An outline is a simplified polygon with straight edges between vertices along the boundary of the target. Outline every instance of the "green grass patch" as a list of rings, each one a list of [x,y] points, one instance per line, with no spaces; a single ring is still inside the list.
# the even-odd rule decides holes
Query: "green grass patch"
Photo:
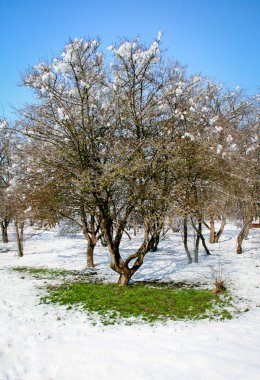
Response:
[[[233,318],[228,309],[232,301],[230,296],[213,294],[211,290],[195,289],[178,289],[153,287],[141,284],[137,284],[124,287],[119,287],[115,284],[99,284],[74,282],[61,285],[47,287],[48,295],[42,298],[40,302],[47,303],[58,303],[62,305],[67,305],[68,309],[81,305],[86,312],[98,314],[103,324],[113,324],[119,322],[123,317],[126,323],[132,323],[128,319],[132,317],[139,318],[150,323],[157,321],[177,320],[190,319],[195,320],[208,318],[229,319]]]

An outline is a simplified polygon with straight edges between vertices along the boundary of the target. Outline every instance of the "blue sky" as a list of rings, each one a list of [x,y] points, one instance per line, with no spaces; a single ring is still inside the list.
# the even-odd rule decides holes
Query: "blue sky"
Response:
[[[164,33],[163,46],[168,56],[188,65],[190,72],[203,74],[214,80],[225,83],[229,87],[242,86],[249,95],[260,91],[260,0],[138,0],[113,0],[109,1],[101,0],[55,0],[2,0],[0,4],[0,39],[1,43],[0,76],[0,116],[12,117],[12,107],[19,107],[27,101],[31,101],[29,91],[19,86],[20,76],[28,67],[37,63],[43,58],[50,58],[58,54],[70,37],[101,37],[103,48],[123,37],[133,38],[139,34],[143,41],[149,43],[160,30]]]

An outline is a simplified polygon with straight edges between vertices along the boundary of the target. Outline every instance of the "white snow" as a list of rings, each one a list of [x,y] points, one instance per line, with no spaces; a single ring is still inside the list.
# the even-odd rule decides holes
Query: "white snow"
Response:
[[[187,138],[191,140],[192,141],[194,141],[194,135],[188,132],[185,132],[183,136],[181,137],[183,138]]]
[[[192,80],[192,82],[193,84],[201,81],[202,78],[199,76],[194,76]]]
[[[59,119],[62,120],[65,118],[64,113],[64,112],[63,108],[59,108],[58,106],[57,110]]]
[[[229,134],[226,139],[227,142],[230,143],[233,141],[233,137]]]
[[[238,150],[238,148],[236,144],[234,143],[230,145],[229,150],[233,152]]]
[[[0,121],[0,131],[7,127],[7,122],[5,121]]]
[[[83,312],[67,310],[63,306],[39,304],[39,295],[44,294],[44,281],[13,271],[13,266],[40,266],[56,268],[81,269],[85,268],[85,241],[80,234],[73,238],[59,236],[55,231],[31,231],[25,245],[25,256],[18,259],[14,243],[0,244],[0,380],[8,380],[111,380],[124,379],[161,380],[217,380],[224,379],[259,380],[260,368],[260,321],[259,316],[260,294],[259,290],[260,244],[260,230],[251,230],[249,237],[244,243],[244,253],[240,255],[235,254],[235,237],[239,231],[236,227],[230,224],[226,229],[220,244],[209,245],[212,254],[209,258],[201,252],[199,265],[194,264],[188,265],[183,251],[181,235],[173,233],[161,243],[159,252],[148,254],[142,267],[134,279],[151,279],[199,281],[210,287],[214,286],[212,272],[221,266],[226,284],[234,296],[238,297],[239,308],[250,309],[233,320],[223,321],[170,322],[165,325],[159,324],[152,326],[140,323],[133,325],[102,326],[99,322],[95,327]],[[95,258],[98,270],[108,274],[110,280],[115,281],[118,276],[109,269],[107,249],[98,246]],[[122,253],[132,252],[137,243],[125,237]]]
[[[215,131],[218,133],[222,131],[224,129],[220,126],[215,126]]]
[[[216,149],[217,154],[220,154],[223,148],[221,144],[217,144]]]
[[[160,41],[163,35],[162,31],[159,31],[158,33],[157,40]]]
[[[177,88],[175,92],[176,96],[178,96],[182,95],[183,91],[181,88]]]
[[[214,116],[216,117],[212,117],[209,121],[209,123],[211,126],[218,120],[218,116]]]
[[[256,147],[252,146],[247,149],[246,150],[246,154],[248,154],[256,149],[254,148]]]

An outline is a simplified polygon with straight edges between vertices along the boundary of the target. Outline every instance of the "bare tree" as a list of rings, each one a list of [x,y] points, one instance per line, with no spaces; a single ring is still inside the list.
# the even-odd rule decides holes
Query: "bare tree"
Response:
[[[3,243],[8,243],[8,228],[10,221],[11,216],[8,207],[8,203],[6,199],[6,190],[8,189],[10,178],[9,172],[11,151],[10,150],[10,143],[9,126],[6,120],[0,120],[0,221],[1,225],[2,239]]]

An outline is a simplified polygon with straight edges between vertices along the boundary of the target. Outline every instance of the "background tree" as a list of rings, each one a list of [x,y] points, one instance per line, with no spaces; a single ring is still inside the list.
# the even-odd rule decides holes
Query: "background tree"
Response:
[[[0,221],[1,225],[2,239],[3,243],[8,243],[8,226],[10,222],[11,216],[10,211],[8,208],[8,203],[6,197],[6,190],[8,189],[10,178],[9,172],[11,151],[10,148],[10,133],[8,124],[6,120],[0,120]]]
[[[60,58],[55,59],[50,63],[44,62],[31,69],[24,80],[25,84],[33,89],[40,101],[37,105],[28,106],[24,112],[24,118],[20,121],[23,131],[26,135],[43,143],[43,149],[41,149],[42,161],[46,169],[55,170],[59,180],[58,187],[59,197],[67,207],[60,207],[56,210],[61,216],[70,218],[81,225],[88,244],[87,251],[87,267],[94,267],[93,253],[100,227],[100,223],[92,195],[92,178],[100,159],[99,153],[102,149],[102,138],[106,129],[106,111],[104,106],[106,99],[107,86],[104,82],[105,74],[103,67],[103,55],[98,51],[99,45],[99,40],[74,40],[65,46]]]

